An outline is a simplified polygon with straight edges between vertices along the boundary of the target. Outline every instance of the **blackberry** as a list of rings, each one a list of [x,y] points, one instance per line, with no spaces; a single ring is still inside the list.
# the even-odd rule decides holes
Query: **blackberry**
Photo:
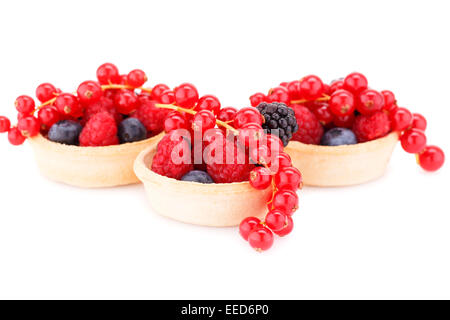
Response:
[[[283,103],[279,103],[275,102],[271,103],[262,102],[257,106],[257,110],[261,113],[265,120],[262,126],[267,132],[278,136],[282,141],[285,147],[292,138],[293,134],[297,132],[298,126],[296,119],[294,110]]]
[[[48,139],[55,142],[70,145],[79,145],[79,135],[82,130],[82,126],[78,122],[70,120],[63,120],[54,124],[50,129],[48,133]]]

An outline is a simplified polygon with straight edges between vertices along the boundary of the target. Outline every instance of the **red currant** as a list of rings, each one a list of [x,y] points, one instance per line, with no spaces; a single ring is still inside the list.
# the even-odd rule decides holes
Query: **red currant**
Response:
[[[210,129],[214,128],[216,124],[216,119],[214,115],[215,114],[208,110],[201,110],[195,114],[193,119],[192,126],[193,131],[203,132],[203,133]]]
[[[239,227],[239,231],[242,237],[247,241],[250,233],[254,231],[257,227],[258,228],[262,227],[260,219],[256,217],[248,217],[241,222]]]
[[[15,102],[15,106],[18,112],[24,114],[30,115],[34,110],[35,108],[35,104],[34,100],[30,96],[24,95],[22,95],[17,98]]]
[[[129,72],[126,79],[127,79],[127,84],[132,87],[134,88],[138,88],[142,86],[148,79],[144,71],[143,71],[139,69],[136,69]]]
[[[120,79],[119,84],[124,85],[128,85],[127,79],[127,75],[126,74],[122,74],[121,76],[120,74]]]
[[[198,92],[195,86],[191,84],[188,83],[184,83],[174,89],[175,97],[176,102],[178,106],[189,109],[193,108],[197,102],[199,98]]]
[[[40,130],[40,125],[39,120],[32,116],[27,117],[23,118],[22,119],[18,121],[18,125],[17,127],[21,132],[24,137],[32,137],[38,134]]]
[[[121,82],[121,79],[118,68],[113,64],[109,63],[105,63],[98,68],[96,73],[98,79],[100,83],[105,85],[111,83],[116,84]]]
[[[350,74],[349,74],[344,80],[343,88],[351,92],[356,95],[368,88],[368,83],[367,79],[364,75],[360,73],[355,72]]]
[[[234,119],[237,112],[237,109],[236,109],[232,107],[224,107],[226,108],[222,108],[218,114],[217,119],[221,121],[226,122],[231,125]]]
[[[294,225],[293,220],[291,216],[287,216],[286,219],[286,223],[285,227],[278,231],[274,231],[275,233],[276,234],[281,237],[285,236],[292,232],[293,228]]]
[[[255,93],[257,94],[253,94],[249,99],[250,99],[251,106],[256,107],[261,103],[267,101],[268,99],[266,95],[262,93]]]
[[[412,128],[418,129],[424,131],[426,130],[427,126],[427,122],[424,116],[418,113],[413,113]]]
[[[10,120],[6,117],[4,116],[0,116],[0,133],[3,133],[8,132],[11,126]]]
[[[321,106],[312,110],[314,114],[322,125],[325,126],[329,124],[334,121],[334,116],[330,109],[329,105],[325,103],[322,103]]]
[[[187,129],[187,121],[185,117],[181,114],[177,112],[171,112],[166,118],[164,122],[164,129],[166,133],[167,133],[174,130],[181,129]]]
[[[244,125],[248,123],[253,123],[257,124],[262,125],[263,118],[262,116],[257,109],[251,107],[248,107],[241,109],[237,112],[234,120],[234,124],[235,128],[240,128]]]
[[[324,93],[324,94],[329,95],[332,93],[331,90],[331,88],[329,84],[323,83]]]
[[[261,125],[253,123],[247,123],[249,124],[245,124],[241,129],[240,127],[239,133],[238,140],[241,145],[247,148],[252,147],[254,147],[258,146],[259,142],[263,136],[264,133],[262,129]]]
[[[346,116],[351,114],[354,112],[355,108],[353,95],[349,92],[345,90],[338,90],[331,94],[329,104],[330,110],[334,115],[339,116]]]
[[[299,202],[298,195],[294,191],[290,190],[278,190],[274,195],[271,203],[268,204],[269,209],[278,209],[289,216],[293,214],[298,208]]]
[[[275,179],[275,183],[277,187],[279,190],[283,189],[287,189],[295,191],[300,188],[301,188],[302,182],[302,176],[300,172],[297,168],[291,167],[285,167],[287,168],[283,168],[276,174]]]
[[[137,106],[138,108],[139,101],[135,93],[131,91],[127,90],[121,90],[116,93],[115,100],[114,100],[116,107],[117,111],[123,114],[129,114],[136,110]]]
[[[278,102],[288,104],[286,105],[290,104],[290,96],[288,90],[284,87],[279,86],[271,89],[268,94],[268,101],[271,102]]]
[[[159,102],[163,104],[174,104],[175,102],[175,96],[173,91],[171,90],[166,90],[162,92],[159,98]]]
[[[264,167],[257,167],[251,171],[249,181],[253,188],[260,190],[263,190],[267,188],[271,185],[272,178],[270,170]]]
[[[427,140],[425,135],[424,132],[418,129],[407,129],[403,134],[400,139],[401,143],[402,146],[405,151],[409,153],[418,153],[422,151],[426,145]]]
[[[279,85],[279,86],[287,88],[289,83],[287,82],[281,82]]]
[[[59,95],[58,95],[56,99],[54,104],[57,109],[59,113],[72,116],[75,117],[79,117],[83,114],[83,110],[82,107],[79,102],[77,97],[75,95],[68,93],[63,93]]]
[[[50,100],[56,96],[56,89],[52,84],[48,83],[43,83],[39,85],[36,90],[36,96],[40,102],[44,103],[45,102],[49,100]]]
[[[384,98],[384,105],[383,110],[390,112],[394,111],[397,107],[396,103],[396,99],[394,93],[388,90],[387,90],[380,91]]]
[[[103,94],[101,86],[97,82],[93,81],[86,81],[82,83],[78,86],[77,93],[80,102],[86,105],[97,101],[101,98]]]
[[[419,154],[418,153],[417,159],[419,164],[424,170],[429,171],[435,171],[442,167],[443,163],[444,165],[445,158],[444,151],[443,153],[442,149],[436,146],[426,146],[424,150]]]
[[[355,117],[354,113],[351,113],[351,114],[344,116],[338,116],[334,117],[333,122],[335,126],[345,128],[352,128]]]
[[[195,106],[195,110],[199,111],[204,110],[208,110],[212,112],[216,115],[218,115],[221,107],[220,101],[219,100],[216,96],[212,95],[205,95],[199,99],[197,105]]]
[[[8,139],[11,144],[17,146],[23,144],[26,139],[27,138],[23,136],[21,132],[17,127],[12,127],[8,132]]]
[[[293,166],[292,165],[292,162],[290,157],[287,153],[283,152],[281,152],[272,157],[271,165],[271,169],[275,172],[278,172],[280,169]]]
[[[301,91],[301,87],[300,82],[299,80],[295,80],[288,83],[286,88],[287,88],[291,100],[298,100],[302,98]]]
[[[268,134],[263,137],[263,141],[266,141],[266,144],[269,149],[275,154],[280,152],[284,149],[284,145],[280,138],[277,136],[273,134]]]
[[[300,88],[303,99],[304,98],[307,100],[314,100],[320,97],[321,97],[324,92],[324,89],[322,80],[318,77],[314,75],[308,75],[310,76],[306,76],[300,80]]]
[[[60,120],[60,115],[55,106],[46,106],[38,111],[38,118],[41,124],[41,128],[45,131],[49,129],[54,124]]]
[[[275,209],[268,212],[265,218],[265,223],[268,228],[275,232],[280,230],[287,226],[287,218],[288,216],[286,214],[279,210]]]
[[[151,98],[156,101],[159,101],[160,103],[160,98],[164,91],[169,90],[171,89],[166,85],[164,84],[158,84],[154,86],[151,92]]]
[[[260,145],[260,146],[252,148],[250,151],[250,157],[253,162],[257,164],[270,165],[271,161],[271,152],[269,148],[265,145]]]
[[[332,82],[330,86],[329,93],[331,94],[336,91],[342,89],[343,89],[344,83],[344,81],[342,80],[336,80]]]
[[[363,115],[369,115],[373,113],[382,109],[384,105],[384,99],[382,94],[375,90],[371,89],[366,89],[360,93],[357,99],[356,109]]]
[[[249,243],[251,247],[260,252],[263,251],[270,249],[270,248],[273,244],[274,239],[273,234],[271,230],[265,227],[261,227],[254,230],[249,234],[248,239]]]
[[[402,131],[408,128],[411,124],[413,120],[413,118],[411,112],[407,109],[402,107],[398,107],[391,115],[391,126],[393,131]]]

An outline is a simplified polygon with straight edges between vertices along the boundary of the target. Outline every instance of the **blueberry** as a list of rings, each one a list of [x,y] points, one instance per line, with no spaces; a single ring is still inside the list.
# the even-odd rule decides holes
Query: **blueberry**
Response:
[[[118,127],[118,136],[121,143],[126,143],[138,141],[145,139],[147,136],[147,131],[145,127],[138,119],[134,118],[127,118],[120,123]]]
[[[62,120],[53,125],[50,129],[48,133],[48,139],[55,142],[70,145],[78,145],[79,141],[78,139],[80,134],[82,130],[82,126],[78,122],[71,120]]]
[[[181,179],[182,181],[186,181],[202,183],[214,183],[213,179],[207,173],[203,171],[197,170],[193,170],[185,174]]]
[[[321,141],[321,145],[332,146],[345,145],[356,144],[357,140],[355,134],[349,129],[336,127],[329,130],[323,135]]]

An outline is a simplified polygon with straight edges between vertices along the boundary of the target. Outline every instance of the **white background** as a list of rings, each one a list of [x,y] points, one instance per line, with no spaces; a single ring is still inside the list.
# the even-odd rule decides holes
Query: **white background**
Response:
[[[276,242],[269,252],[261,254],[252,251],[233,228],[206,228],[182,224],[160,217],[149,208],[141,185],[101,190],[83,190],[51,182],[40,176],[29,147],[11,147],[3,134],[0,139],[0,298],[369,298],[450,298],[450,242],[449,165],[436,174],[425,174],[415,163],[415,159],[397,147],[385,176],[378,181],[355,187],[322,189],[306,187],[300,194],[301,206],[295,217],[295,230],[290,236]],[[314,72],[328,81],[356,70],[367,74],[372,88],[393,90],[401,104],[428,117],[428,139],[450,153],[448,126],[450,78],[448,1],[194,1],[111,1],[2,1],[0,5],[0,114],[15,116],[13,101],[20,94],[32,94],[39,83],[49,81],[68,91],[73,91],[81,81],[94,78],[97,66],[106,61],[115,62],[124,73],[138,67],[146,71],[152,85],[163,81],[173,86],[186,81],[194,83],[202,94],[211,93],[220,97],[223,105],[246,106],[250,94]]]

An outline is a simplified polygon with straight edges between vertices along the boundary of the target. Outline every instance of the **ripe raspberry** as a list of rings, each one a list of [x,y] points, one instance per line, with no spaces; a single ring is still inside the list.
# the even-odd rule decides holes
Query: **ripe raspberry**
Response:
[[[364,142],[369,141],[385,136],[390,131],[391,125],[388,115],[382,111],[380,111],[370,115],[360,115],[356,117],[353,127],[353,130],[359,142]]]
[[[296,118],[298,125],[298,130],[293,136],[293,140],[308,144],[319,144],[324,131],[322,126],[319,121],[316,117],[306,106],[294,104],[292,107],[294,109]]]
[[[151,170],[161,175],[179,180],[187,173],[192,170],[194,167],[191,160],[191,152],[190,143],[176,131],[172,131],[164,136],[157,146],[157,151],[152,162]]]
[[[107,112],[113,116],[117,124],[121,122],[123,118],[121,114],[117,111],[112,100],[106,97],[101,97],[100,100],[93,103],[91,103],[85,107],[85,109],[83,117],[80,123],[84,126],[91,118],[94,115],[100,112]]]
[[[132,117],[139,119],[146,128],[150,136],[153,136],[163,131],[164,129],[164,123],[165,119],[171,110],[159,108],[155,107],[155,101],[151,100],[149,96],[139,96],[140,105],[137,109],[131,116]]]
[[[223,151],[221,155],[216,152],[214,156],[207,160],[207,171],[216,183],[227,183],[248,181],[251,170],[256,166],[249,163],[249,157],[239,148],[237,146],[236,142],[228,140],[224,142]]]
[[[103,111],[96,114],[92,116],[83,129],[79,137],[80,145],[83,146],[102,146],[115,145],[119,143],[117,135],[117,125],[113,116],[107,112]]]

